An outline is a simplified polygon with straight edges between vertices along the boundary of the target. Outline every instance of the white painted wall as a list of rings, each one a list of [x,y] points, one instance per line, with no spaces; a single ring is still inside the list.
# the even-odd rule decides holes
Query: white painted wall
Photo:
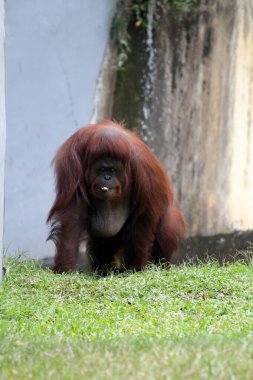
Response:
[[[50,256],[53,252],[53,244],[45,242],[48,232],[45,221],[54,196],[53,173],[50,163],[59,145],[79,127],[88,123],[92,116],[96,83],[108,37],[109,30],[115,10],[116,0],[77,0],[73,1],[57,0],[24,0],[20,1],[6,0],[6,104],[7,126],[6,183],[6,206],[4,242],[10,254],[14,254],[18,251],[26,251],[33,257]]]
[[[5,139],[6,135],[5,126],[5,68],[4,45],[4,0],[0,0],[0,281],[1,283],[3,273],[2,272],[2,265],[3,243],[3,228],[4,206],[4,173],[5,151]]]

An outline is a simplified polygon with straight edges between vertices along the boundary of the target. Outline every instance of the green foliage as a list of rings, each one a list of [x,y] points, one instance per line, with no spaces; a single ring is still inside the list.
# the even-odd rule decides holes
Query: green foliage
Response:
[[[93,275],[75,273],[59,275],[38,268],[35,262],[18,262],[10,258],[7,262],[7,271],[0,293],[0,380],[25,379],[119,379],[223,379],[233,378],[240,379],[251,379],[253,363],[253,311],[252,307],[253,295],[253,265],[251,260],[248,264],[242,262],[221,266],[216,263],[174,267],[169,270],[152,266],[144,272],[116,275],[112,274],[103,278]]]
[[[184,12],[190,12],[195,4],[197,4],[198,0],[163,0],[161,1],[165,4],[169,4],[175,8],[173,9],[179,11]]]
[[[127,30],[128,23],[127,18],[122,16],[123,15],[119,15],[119,16],[115,18],[113,26],[113,28],[115,31],[118,48],[119,49],[118,56],[118,62],[117,67],[120,71],[123,67],[128,57],[128,53],[130,52],[130,47],[129,40],[130,42],[130,37]]]

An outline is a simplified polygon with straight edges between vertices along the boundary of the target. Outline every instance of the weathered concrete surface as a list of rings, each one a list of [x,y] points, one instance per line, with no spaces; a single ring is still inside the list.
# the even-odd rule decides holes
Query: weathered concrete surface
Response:
[[[213,1],[201,6],[182,22],[170,23],[164,14],[161,20],[163,32],[158,34],[157,63],[158,71],[154,89],[154,99],[156,103],[150,119],[150,128],[154,131],[152,145],[170,172],[189,227],[190,235],[207,235],[228,232],[238,229],[243,230],[253,228],[253,122],[252,114],[253,104],[253,7],[248,0],[242,2],[230,1]]]
[[[128,126],[139,129],[147,142],[165,165],[172,179],[176,193],[187,221],[190,235],[210,235],[241,230],[253,229],[253,62],[253,0],[203,0],[188,14],[175,19],[170,8],[159,9],[155,0],[150,0],[148,10],[148,25],[147,32],[137,28],[130,21],[131,51],[125,70],[119,73],[116,82],[112,117],[127,120]]]
[[[230,234],[221,234],[210,236],[199,236],[191,237],[182,242],[180,247],[180,251],[172,257],[172,264],[180,264],[184,262],[188,263],[209,262],[212,260],[218,261],[219,263],[232,262],[239,260],[250,261],[253,257],[253,231],[236,231]]]

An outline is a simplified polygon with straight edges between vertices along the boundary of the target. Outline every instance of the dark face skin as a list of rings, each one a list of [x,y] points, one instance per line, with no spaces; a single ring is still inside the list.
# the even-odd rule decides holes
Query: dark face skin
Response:
[[[122,188],[124,179],[124,168],[121,162],[115,159],[108,157],[97,160],[92,168],[91,174],[89,179],[92,186],[92,192],[93,198],[98,200],[105,201],[115,201],[121,197]]]
[[[124,166],[120,161],[110,157],[105,157],[96,161],[93,166],[90,174],[89,181],[91,184],[91,193],[92,203],[95,210],[92,214],[91,219],[91,233],[93,236],[106,238],[115,236],[121,229],[127,220],[129,213],[129,196],[124,194]]]

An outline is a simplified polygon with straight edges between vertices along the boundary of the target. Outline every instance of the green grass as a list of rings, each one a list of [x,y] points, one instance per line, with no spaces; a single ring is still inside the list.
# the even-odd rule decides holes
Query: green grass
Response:
[[[75,273],[71,274],[57,275],[39,268],[32,262],[18,262],[10,258],[7,263],[7,272],[0,293],[0,379],[37,379],[57,380],[78,379],[197,379],[253,379],[253,263],[240,262],[221,266],[216,263],[174,267],[169,270],[153,267],[141,273],[130,273],[122,275],[111,275],[103,278],[92,275]]]

